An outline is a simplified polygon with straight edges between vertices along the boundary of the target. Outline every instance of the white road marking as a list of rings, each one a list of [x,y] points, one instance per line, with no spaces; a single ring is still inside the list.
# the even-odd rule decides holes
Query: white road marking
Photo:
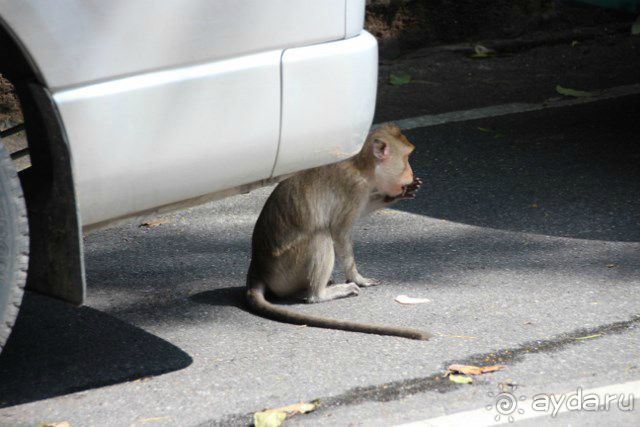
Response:
[[[510,395],[517,399],[517,404],[512,408],[513,412],[500,415],[496,407],[500,394],[496,397],[488,397],[487,406],[479,409],[461,412],[404,424],[395,427],[451,427],[460,426],[471,427],[492,426],[517,422],[523,420],[541,417],[550,417],[558,414],[577,410],[566,407],[571,396],[577,396],[578,388],[564,393],[545,394],[551,400],[555,400],[555,407],[552,401],[548,411],[541,410],[541,405],[534,411],[534,397],[520,400],[520,393],[516,391]],[[618,407],[618,400],[622,395],[624,407],[628,410],[638,410],[637,406],[640,399],[640,381],[629,382],[588,389],[584,389],[580,391],[581,400],[574,397],[574,401],[582,401],[587,408],[586,400],[591,399],[592,403],[597,399],[600,404],[605,404],[609,398],[610,411]],[[604,411],[604,408],[598,408],[597,411]],[[592,408],[590,412],[596,412]]]
[[[640,84],[631,84],[633,85],[618,86],[603,90],[599,95],[589,97],[552,100],[541,103],[517,103],[503,104],[479,108],[445,113],[433,115],[427,115],[393,121],[402,129],[407,130],[433,126],[455,122],[461,122],[478,119],[502,116],[512,114],[521,113],[586,104],[620,97],[629,95],[640,94]],[[385,123],[381,123],[373,126],[374,129]]]

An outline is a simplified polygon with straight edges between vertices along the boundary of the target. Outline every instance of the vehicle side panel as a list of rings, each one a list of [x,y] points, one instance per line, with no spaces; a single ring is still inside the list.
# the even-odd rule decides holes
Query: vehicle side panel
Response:
[[[280,106],[280,50],[212,63],[141,75],[59,92],[54,94],[67,134],[73,158],[73,171],[82,223],[86,225],[124,216],[148,209],[266,178],[271,175],[278,145]]]
[[[345,37],[346,17],[346,4],[344,0],[108,0],[0,0],[0,15],[16,35],[36,63],[47,86],[54,91],[66,87],[166,68],[201,63],[258,52],[341,39]],[[349,3],[361,3],[361,0],[349,0]]]
[[[341,41],[285,50],[282,58],[283,78],[282,113],[282,127],[278,157],[274,172],[276,176],[337,161],[352,156],[360,150],[372,123],[375,106],[377,83],[377,41],[368,32],[362,32],[359,36]]]

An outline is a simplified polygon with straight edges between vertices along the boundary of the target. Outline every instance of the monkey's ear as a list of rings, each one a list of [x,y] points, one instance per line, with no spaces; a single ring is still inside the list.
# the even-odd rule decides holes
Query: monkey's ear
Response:
[[[382,141],[383,140],[376,139],[373,143],[373,153],[376,158],[380,160],[386,160],[389,156],[389,148],[386,142]]]

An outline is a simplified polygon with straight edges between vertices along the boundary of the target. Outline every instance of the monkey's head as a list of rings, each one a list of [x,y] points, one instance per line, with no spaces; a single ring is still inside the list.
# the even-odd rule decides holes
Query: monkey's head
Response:
[[[395,197],[402,194],[404,190],[404,186],[410,185],[413,181],[413,172],[408,160],[415,147],[401,132],[399,127],[394,124],[388,124],[382,126],[371,133],[367,142],[370,143],[370,152],[373,157],[375,162],[374,173],[374,186],[381,192],[389,196]]]

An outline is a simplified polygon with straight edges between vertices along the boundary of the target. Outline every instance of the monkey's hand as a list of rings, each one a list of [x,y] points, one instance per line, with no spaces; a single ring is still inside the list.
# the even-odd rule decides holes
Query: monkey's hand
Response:
[[[404,187],[404,191],[400,198],[405,199],[413,199],[416,197],[416,193],[420,188],[423,182],[421,178],[417,177],[414,177],[414,179],[412,183]]]
[[[396,196],[385,196],[384,201],[388,203],[400,200],[410,199],[414,199],[416,197],[416,193],[422,185],[423,181],[418,177],[414,177],[414,179],[412,183],[403,187],[403,191],[400,195]]]

